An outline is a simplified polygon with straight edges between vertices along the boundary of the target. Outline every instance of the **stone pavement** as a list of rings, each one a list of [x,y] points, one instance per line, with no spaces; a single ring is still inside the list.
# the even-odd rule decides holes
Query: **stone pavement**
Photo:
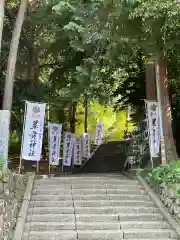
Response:
[[[88,174],[76,176],[78,175],[64,177],[43,179],[35,180],[34,187],[30,203],[22,240],[73,240],[77,239],[82,240],[118,240],[123,239],[130,240],[151,240],[155,239],[160,240],[173,240],[178,239],[177,233],[171,229],[168,223],[164,221],[162,216],[159,212],[157,207],[148,199],[148,195],[144,192],[139,183],[135,180],[131,180],[120,174]]]

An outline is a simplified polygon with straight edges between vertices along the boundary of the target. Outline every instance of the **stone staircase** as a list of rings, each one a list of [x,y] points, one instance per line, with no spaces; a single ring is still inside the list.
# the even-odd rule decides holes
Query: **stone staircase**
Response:
[[[126,153],[125,148],[127,148],[128,142],[126,141],[113,141],[102,144],[95,153],[88,161],[85,165],[81,167],[80,172],[83,173],[96,173],[115,172],[122,171],[124,167],[124,165],[126,158]]]
[[[148,196],[144,191],[138,181],[129,179],[123,175],[119,174],[87,174],[85,175],[77,175],[57,178],[37,179],[35,181],[27,216],[22,240],[73,240],[77,239],[82,240],[118,240],[122,239],[131,240],[135,240],[139,239],[144,240],[173,240],[178,239],[177,233],[171,229],[169,225],[163,218],[158,209],[151,200],[149,200]]]

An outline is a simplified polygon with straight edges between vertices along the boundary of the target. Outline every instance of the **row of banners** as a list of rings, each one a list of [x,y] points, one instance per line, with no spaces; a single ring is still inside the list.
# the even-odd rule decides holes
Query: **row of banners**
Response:
[[[82,159],[90,157],[90,135],[87,133],[83,134],[83,136],[79,137],[71,133],[66,132],[62,138],[62,125],[60,124],[48,123],[49,153],[49,165],[59,165],[60,153],[60,146],[63,137],[63,166],[80,165],[82,164]],[[24,120],[23,134],[22,138],[21,155],[21,159],[32,161],[40,161],[42,150],[43,137],[44,127],[44,123],[46,104],[38,103],[26,102]],[[145,101],[146,109],[146,118],[149,142],[149,147],[151,158],[158,157],[160,150],[161,141],[160,130],[159,107],[158,103],[155,101]],[[7,167],[7,163],[8,151],[7,147],[8,145],[8,137],[9,122],[10,116],[9,111],[4,110],[0,112],[0,157],[1,162],[4,161],[5,168]],[[95,145],[100,145],[102,140],[102,124],[98,123],[96,127],[96,132],[94,141]]]
[[[21,153],[21,159],[25,160],[34,161],[40,161],[42,152],[42,148],[44,127],[44,123],[46,104],[42,103],[38,103],[26,102],[23,133]],[[63,166],[67,166],[76,165],[81,166],[83,158],[90,158],[90,134],[86,133],[79,137],[74,134],[69,132],[65,132],[64,136],[63,147]],[[61,158],[60,153],[60,148],[62,136],[62,124],[48,123],[49,157],[49,165],[59,165],[59,159]],[[96,132],[94,142],[95,145],[100,145],[102,140],[102,124],[98,123],[96,127]]]

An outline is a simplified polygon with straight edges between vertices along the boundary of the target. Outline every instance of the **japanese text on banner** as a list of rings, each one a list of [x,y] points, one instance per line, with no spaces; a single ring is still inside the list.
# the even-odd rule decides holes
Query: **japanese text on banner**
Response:
[[[49,123],[48,127],[49,133],[49,164],[52,165],[59,165],[60,152],[60,148],[61,136],[62,125],[57,124]]]
[[[159,118],[159,114],[158,107],[159,107],[157,102],[147,102],[147,107],[148,123],[149,137],[150,147],[151,157],[158,157],[158,155],[160,148],[160,133]]]
[[[71,166],[72,157],[73,149],[74,135],[71,133],[67,133],[69,132],[65,133],[64,140],[63,156],[63,166]]]
[[[84,133],[83,138],[83,157],[86,158],[90,157],[90,134],[86,133]]]
[[[26,105],[26,113],[24,125],[23,138],[21,156],[21,158],[25,160],[36,161],[40,161],[41,154],[42,148],[43,134],[44,126],[44,122],[45,110],[46,104],[35,103],[27,102]]]
[[[73,163],[74,165],[78,165],[78,166],[82,165],[82,138],[80,137],[75,137],[74,140],[74,150],[73,159]]]
[[[102,126],[103,128],[102,123],[98,123],[96,127],[95,143],[95,145],[100,145],[102,140]]]

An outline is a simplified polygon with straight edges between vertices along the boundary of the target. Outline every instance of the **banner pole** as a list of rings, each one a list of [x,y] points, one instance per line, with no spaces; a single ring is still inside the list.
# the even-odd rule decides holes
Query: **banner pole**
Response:
[[[38,174],[39,172],[39,161],[36,161],[36,168],[37,166],[36,170]]]
[[[49,122],[48,123],[48,171],[49,175],[51,172],[50,159],[50,138],[51,140],[50,134],[50,130],[51,130]],[[49,104],[48,106],[48,121],[49,119]]]
[[[145,100],[145,106],[146,112],[146,116],[147,122],[146,120],[147,124],[148,132],[149,148],[149,150],[151,165],[153,169],[153,164],[154,166],[153,161],[153,160],[151,152],[151,141],[149,127],[148,111],[147,106],[147,102],[149,101]]]
[[[62,166],[61,171],[63,174],[64,171],[63,160],[62,161]]]
[[[25,102],[25,106],[24,110],[25,108],[24,115],[23,129],[23,133],[21,145],[21,150],[20,159],[18,173],[20,174],[22,166],[22,153],[24,141],[24,132],[26,119],[27,105],[27,99]]]
[[[75,136],[73,133],[73,140],[72,138],[73,143],[72,150],[71,165],[71,166],[73,170],[75,165],[74,164],[74,149],[75,145],[74,147],[75,143]]]
[[[62,174],[64,170],[63,167],[64,158],[64,154],[65,148],[64,150],[65,139],[64,132],[62,136],[63,142],[63,151],[61,157],[62,155],[61,162],[61,172]]]

